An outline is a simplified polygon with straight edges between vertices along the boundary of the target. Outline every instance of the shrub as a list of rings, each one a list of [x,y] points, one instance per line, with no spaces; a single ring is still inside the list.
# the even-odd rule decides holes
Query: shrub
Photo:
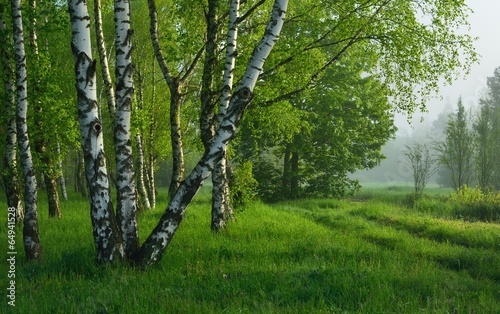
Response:
[[[453,205],[453,212],[455,216],[473,220],[476,219],[483,221],[500,221],[500,192],[495,193],[493,192],[484,193],[479,189],[469,187],[465,185],[458,191],[450,193],[449,203],[450,201]]]
[[[253,166],[252,162],[248,161],[238,165],[234,168],[231,179],[230,183],[230,187],[231,201],[234,207],[238,207],[243,205],[255,199],[257,192],[256,193],[258,184],[253,175]]]

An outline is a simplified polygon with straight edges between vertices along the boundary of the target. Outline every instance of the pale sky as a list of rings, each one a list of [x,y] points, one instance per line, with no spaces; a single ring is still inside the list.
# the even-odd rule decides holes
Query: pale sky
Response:
[[[444,100],[433,100],[428,103],[429,114],[424,114],[424,123],[433,120],[444,108],[447,100],[455,106],[459,96],[462,96],[464,105],[468,107],[477,105],[478,100],[486,86],[486,78],[493,75],[494,69],[500,66],[500,0],[466,0],[467,5],[475,12],[470,15],[469,20],[471,27],[471,36],[480,38],[475,43],[476,50],[481,56],[478,64],[473,65],[471,72],[466,78],[456,81],[450,86],[446,86],[442,88],[440,93]],[[403,130],[409,127],[405,117],[398,117],[396,121],[397,127]],[[421,116],[416,114],[413,124],[418,124]]]

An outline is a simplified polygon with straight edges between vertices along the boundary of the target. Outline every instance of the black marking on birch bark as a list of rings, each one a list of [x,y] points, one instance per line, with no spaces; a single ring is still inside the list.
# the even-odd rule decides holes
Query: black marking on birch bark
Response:
[[[90,82],[91,86],[93,85],[93,81],[95,76],[96,68],[96,64],[97,60],[95,58],[90,64],[87,69],[86,74],[86,83],[85,87],[87,87]]]
[[[134,33],[134,31],[132,29],[128,29],[127,32],[126,36],[124,40],[123,44],[125,44],[129,46],[131,45],[131,38]]]
[[[92,127],[95,132],[96,132],[96,136],[99,135],[99,134],[102,130],[102,125],[98,122],[94,122],[93,126]]]

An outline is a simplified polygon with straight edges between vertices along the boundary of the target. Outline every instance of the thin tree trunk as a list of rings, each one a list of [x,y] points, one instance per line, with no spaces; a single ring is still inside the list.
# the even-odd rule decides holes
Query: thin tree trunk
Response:
[[[147,190],[151,207],[151,208],[155,208],[156,204],[156,198],[154,176],[155,159],[153,155],[155,130],[155,117],[154,113],[155,103],[156,81],[155,78],[156,70],[156,58],[154,57],[152,61],[152,79],[151,86],[152,90],[151,99],[151,108],[150,119],[148,143],[149,145],[147,147],[149,152],[147,161],[145,165],[145,170],[144,172],[147,185]]]
[[[138,158],[137,166],[138,172],[137,178],[138,184],[138,188],[139,194],[142,200],[143,206],[147,210],[151,209],[151,207],[145,184],[144,177],[145,170],[144,155],[142,144],[142,138],[138,132],[136,135],[136,143]]]
[[[173,198],[173,193],[176,191],[184,177],[184,158],[182,142],[181,121],[181,115],[182,91],[187,81],[194,72],[204,49],[200,49],[186,72],[182,77],[174,77],[167,64],[162,52],[158,38],[158,26],[156,4],[154,0],[148,0],[150,23],[150,33],[155,55],[165,80],[169,88],[171,97],[170,102],[170,115],[171,133],[172,151],[173,155],[172,162],[172,176],[169,188],[169,196]]]
[[[155,158],[150,153],[149,159],[148,168],[146,169],[148,185],[148,194],[150,202],[151,207],[155,209],[156,203],[156,194],[155,177],[154,179],[155,171]]]
[[[4,93],[5,95],[4,102],[6,133],[5,151],[3,158],[3,166],[2,177],[4,182],[7,201],[7,206],[14,209],[16,223],[22,222],[24,213],[21,199],[18,173],[17,168],[17,141],[16,120],[15,107],[16,109],[15,96],[15,74],[11,64],[12,56],[9,48],[12,47],[11,37],[7,31],[7,25],[1,11],[0,14],[0,60],[2,68]]]
[[[116,220],[111,201],[103,144],[102,124],[99,120],[96,87],[96,61],[92,59],[90,28],[90,19],[86,3],[79,0],[68,0],[68,6],[72,31],[72,38],[71,45],[74,54],[78,108],[78,113],[81,137],[81,143],[84,156],[87,183],[90,197],[90,210],[98,263],[110,263],[123,257],[123,250],[121,236]]]
[[[290,196],[293,198],[298,198],[299,188],[299,156],[298,152],[292,152],[291,157],[290,163],[291,169],[290,167],[291,172],[290,181]]]
[[[111,117],[115,117],[116,105],[116,101],[115,94],[109,68],[106,48],[104,38],[102,22],[101,4],[101,0],[94,0],[94,9],[95,29],[97,45],[98,50],[101,69],[101,74],[103,78],[104,84],[104,90],[105,90],[109,114],[110,112]]]
[[[184,159],[181,124],[181,106],[182,98],[179,84],[176,89],[171,88],[170,115],[171,144],[172,146],[172,172],[171,181],[169,187],[169,197],[172,198],[184,178],[185,166]]]
[[[283,194],[287,197],[290,193],[290,179],[291,167],[290,163],[291,151],[291,145],[287,143],[285,150],[283,166],[282,188]]]
[[[86,186],[84,182],[86,182],[86,178],[84,174],[84,164],[85,164],[83,156],[82,156],[80,150],[79,152],[78,150],[76,163],[77,163],[75,171],[75,192],[79,192],[83,198],[87,198],[88,196],[86,189]]]
[[[48,197],[49,217],[60,218],[62,217],[59,199],[59,195],[58,191],[57,180],[52,177],[48,175],[43,175],[44,179],[47,193]]]
[[[214,85],[214,75],[217,62],[217,56],[216,52],[217,46],[218,20],[217,12],[219,8],[219,0],[208,0],[208,12],[206,13],[207,33],[207,38],[205,48],[205,59],[202,77],[202,84],[200,96],[201,104],[200,127],[201,138],[205,149],[208,149],[215,134],[215,116]]]
[[[166,248],[172,239],[183,218],[186,208],[205,180],[209,176],[215,165],[222,157],[223,149],[235,135],[243,114],[253,98],[253,90],[266,59],[274,46],[281,31],[288,2],[287,0],[276,0],[273,7],[272,14],[263,36],[253,53],[240,84],[231,98],[226,115],[222,120],[213,139],[195,168],[188,177],[184,180],[167,207],[159,222],[151,234],[142,246],[136,257],[136,261],[139,265],[144,266],[157,263],[161,258]]]
[[[20,157],[23,169],[25,190],[25,209],[23,233],[23,237],[26,256],[28,260],[42,260],[42,249],[39,236],[38,223],[37,198],[37,185],[30,148],[30,143],[28,134],[27,119],[28,100],[27,85],[26,58],[24,43],[24,36],[20,0],[11,0],[11,5],[13,22],[16,69],[17,105],[16,121],[17,125],[17,133]]]
[[[49,217],[61,217],[61,210],[55,175],[55,171],[56,166],[51,152],[46,149],[48,144],[43,117],[43,110],[41,102],[37,98],[33,98],[35,110],[35,126],[40,132],[42,136],[35,138],[35,150],[44,166],[42,177],[43,181],[39,182],[46,191],[48,198],[48,213]],[[40,56],[37,32],[37,21],[35,13],[37,10],[37,0],[29,0],[29,6],[31,11],[30,24],[30,46],[38,64],[40,61]],[[33,94],[37,95],[44,92],[40,88],[40,84],[38,78],[33,82]]]
[[[230,201],[229,186],[229,181],[226,170],[229,165],[227,161],[227,150],[225,146],[220,162],[216,165],[212,174],[212,181],[213,185],[212,194],[212,221],[211,228],[216,231],[224,228],[228,219],[234,216]],[[219,107],[219,124],[226,113],[230,101],[233,84],[233,79],[237,51],[238,21],[239,15],[239,0],[231,0],[230,6],[229,17],[228,33],[227,37],[226,54],[223,78],[223,84],[221,101]]]
[[[61,155],[61,151],[59,141],[57,144],[57,151],[59,158],[58,166],[59,170],[59,183],[61,187],[62,197],[64,201],[67,201],[68,199],[67,193],[66,182],[64,176],[63,165]]]

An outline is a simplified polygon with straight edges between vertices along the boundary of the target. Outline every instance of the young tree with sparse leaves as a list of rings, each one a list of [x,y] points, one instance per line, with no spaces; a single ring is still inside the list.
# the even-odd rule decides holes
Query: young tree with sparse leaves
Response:
[[[434,160],[431,154],[430,150],[425,143],[416,142],[411,146],[405,145],[404,155],[405,155],[407,159],[406,164],[411,170],[413,175],[414,185],[414,193],[416,196],[420,196],[425,188],[426,185],[431,176],[435,173],[436,169],[434,164]]]

